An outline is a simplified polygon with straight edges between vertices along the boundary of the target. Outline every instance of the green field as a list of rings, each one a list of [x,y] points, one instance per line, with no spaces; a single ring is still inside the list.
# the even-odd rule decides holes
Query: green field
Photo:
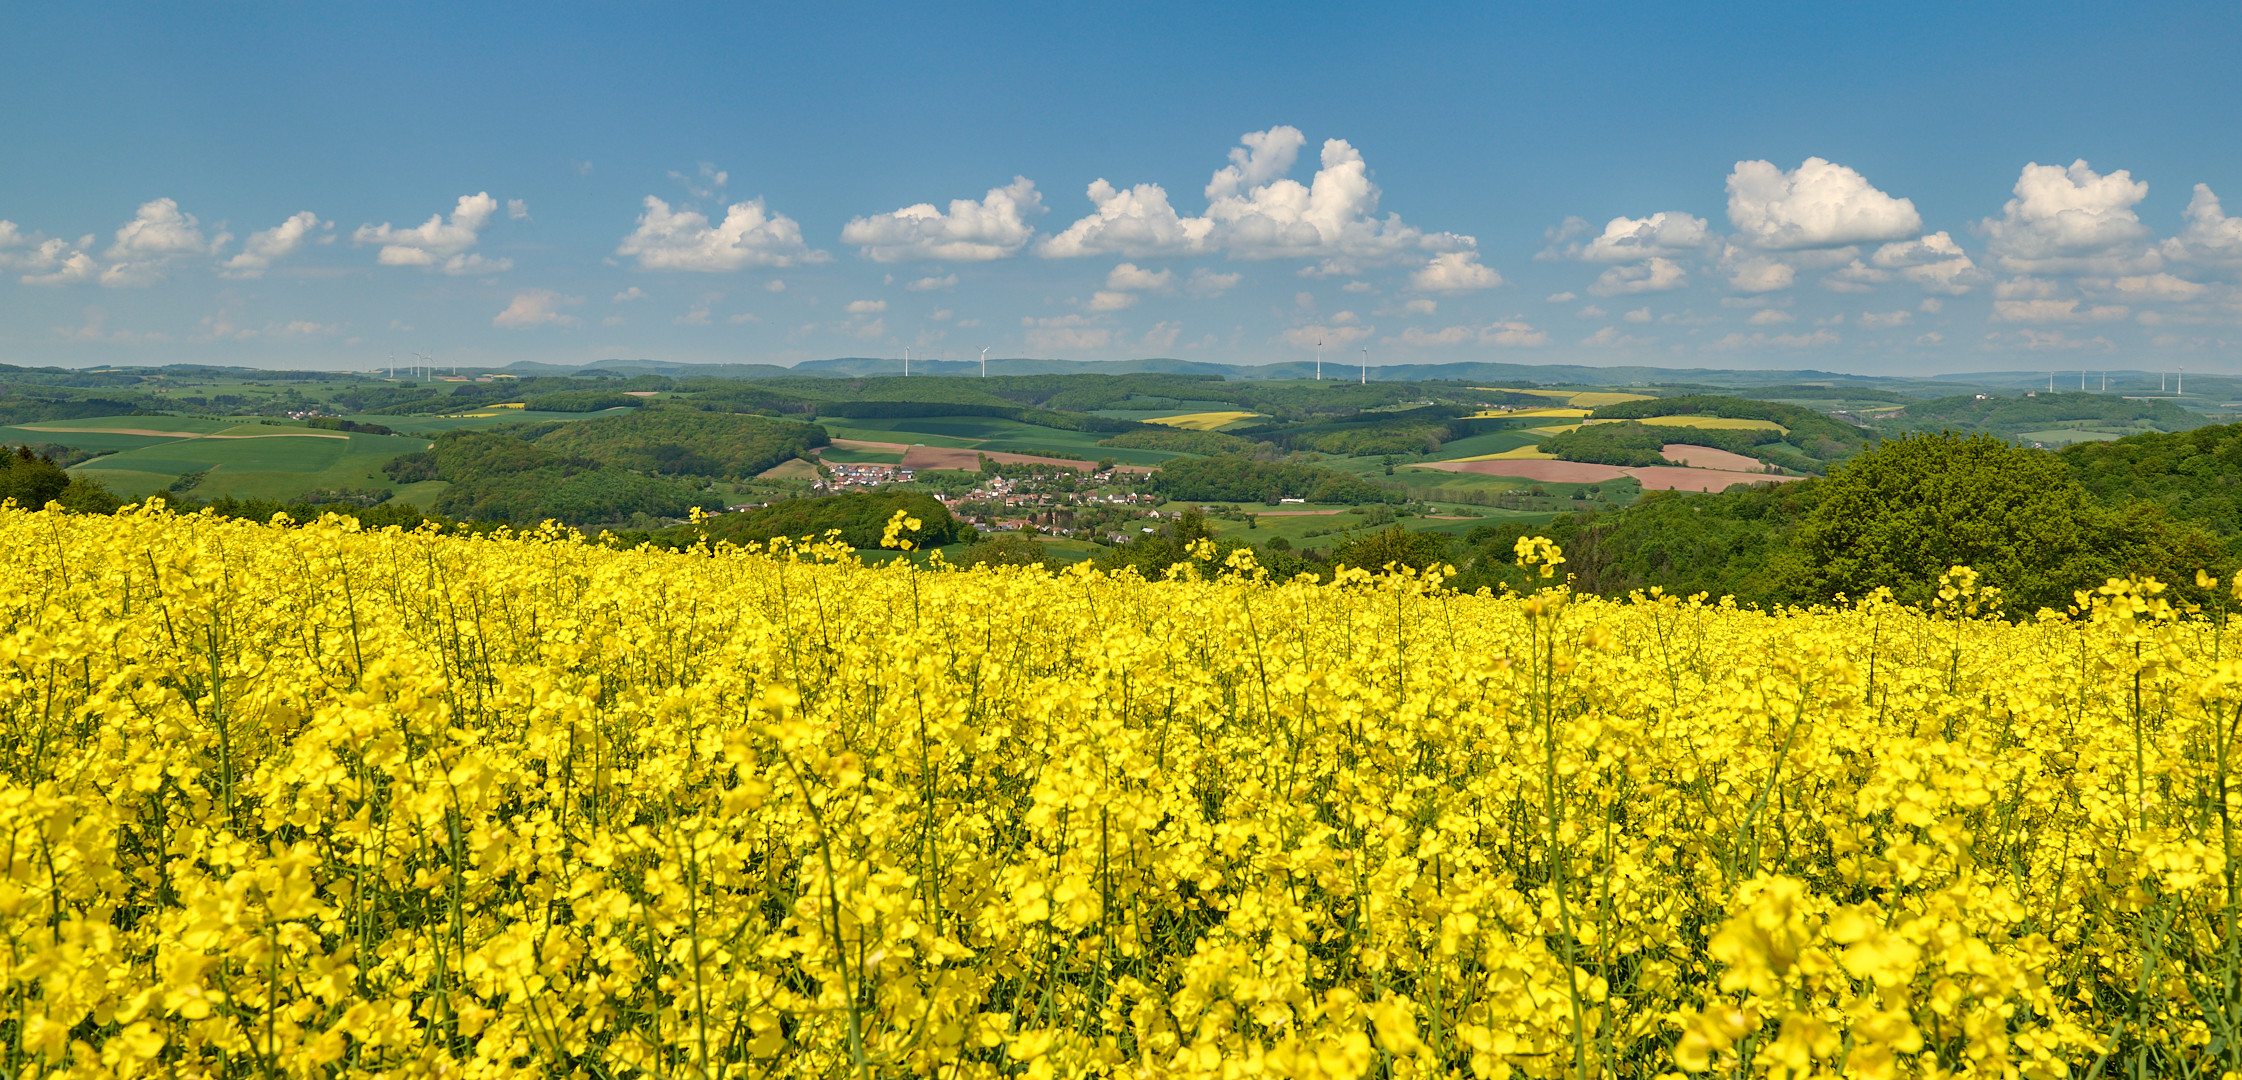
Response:
[[[1096,445],[1109,434],[1042,427],[998,417],[928,417],[887,419],[823,418],[817,421],[832,438],[975,449],[1000,452],[1065,456],[1095,461],[1106,457],[1123,464],[1154,465],[1186,455],[1165,451],[1107,447]]]
[[[820,418],[817,422],[832,438],[949,447],[971,447],[977,445],[982,436],[956,436],[896,426],[925,424],[963,418],[861,419],[856,418],[834,419]]]
[[[1503,430],[1452,440],[1441,445],[1438,453],[1428,460],[1452,460],[1499,453],[1520,447],[1538,444],[1545,437],[1523,430]]]
[[[456,430],[476,430],[523,422],[578,421],[629,412],[627,407],[591,412],[561,412],[512,409],[489,409],[473,410],[474,415],[442,416],[438,415],[352,415],[351,420],[387,426],[400,433],[433,435]]]
[[[818,450],[818,457],[829,463],[881,463],[892,464],[899,463],[904,455],[900,452],[867,450],[836,446],[828,446]]]
[[[75,474],[99,480],[120,496],[136,499],[165,489],[185,473],[206,472],[206,478],[190,493],[203,500],[227,494],[239,498],[290,499],[314,489],[385,487],[379,468],[393,457],[425,449],[427,441],[404,436],[311,432],[301,428],[238,423],[198,437],[171,439],[95,459],[71,470]]]
[[[2134,434],[2138,432],[2117,432],[2098,430],[2066,429],[2046,429],[2016,433],[2015,439],[2025,443],[2040,443],[2052,448],[2083,442],[2115,441],[2125,434]]]
[[[58,431],[46,424],[34,427],[12,426],[0,427],[0,439],[36,444],[55,443],[97,453],[106,451],[113,453],[136,450],[178,440],[176,436],[152,436],[80,431]]]

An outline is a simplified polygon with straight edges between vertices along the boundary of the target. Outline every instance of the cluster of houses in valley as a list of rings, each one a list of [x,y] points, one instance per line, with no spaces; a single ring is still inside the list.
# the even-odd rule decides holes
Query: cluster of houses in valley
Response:
[[[1153,508],[1166,501],[1161,495],[1113,488],[1117,472],[1108,470],[1087,474],[1065,472],[1055,476],[988,476],[964,493],[937,493],[935,497],[962,522],[996,532],[1060,527],[1094,529],[1097,535],[1116,543],[1125,542],[1144,521],[1170,517]],[[915,471],[894,463],[853,463],[825,462],[825,470],[811,485],[818,493],[835,493],[913,482]],[[1131,532],[1116,531],[1115,525],[1127,526]],[[1092,520],[1083,521],[1085,511]]]
[[[908,483],[914,479],[914,470],[896,464],[878,463],[827,463],[829,475],[812,482],[813,489],[829,491],[875,487],[891,483]]]

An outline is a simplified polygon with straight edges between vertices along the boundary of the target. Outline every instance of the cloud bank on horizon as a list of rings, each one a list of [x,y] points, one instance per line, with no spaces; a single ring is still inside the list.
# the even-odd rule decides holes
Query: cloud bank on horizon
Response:
[[[1739,160],[1725,179],[1726,227],[1679,209],[1626,208],[1598,225],[1576,216],[1550,227],[1542,251],[1503,260],[1572,266],[1570,286],[1541,300],[1501,295],[1505,313],[1473,322],[1440,320],[1441,303],[1503,290],[1509,282],[1468,233],[1424,228],[1380,211],[1381,192],[1362,153],[1343,138],[1325,138],[1307,180],[1294,179],[1308,136],[1282,124],[1243,135],[1187,213],[1159,183],[1093,179],[1083,190],[1089,209],[1059,220],[1034,181],[1022,175],[983,194],[852,216],[831,236],[842,257],[812,243],[800,222],[757,197],[723,203],[724,172],[677,204],[651,193],[604,260],[617,273],[643,281],[618,294],[614,307],[684,277],[727,278],[832,265],[841,259],[926,269],[899,286],[907,293],[956,293],[987,264],[1030,260],[1059,275],[1086,261],[1102,267],[1065,313],[1018,316],[1017,346],[1033,353],[1115,358],[1177,348],[1184,318],[1131,328],[1124,315],[1149,299],[1205,308],[1251,275],[1337,285],[1340,308],[1303,289],[1258,344],[1274,360],[1301,348],[1378,349],[1378,362],[1553,353],[1570,338],[1576,349],[1659,358],[1756,349],[1806,353],[1864,335],[1921,349],[1945,340],[1917,317],[1945,313],[1948,299],[1987,295],[1982,347],[2028,351],[2110,349],[2109,323],[2161,329],[2155,340],[2176,343],[2178,327],[2228,332],[2242,317],[2242,217],[2228,217],[2214,189],[2197,182],[2179,227],[2161,235],[2135,213],[2150,188],[2126,170],[2026,162],[1997,214],[1951,228],[1929,229],[1915,204],[1844,164],[1812,156],[1791,167],[1767,160]],[[476,250],[488,232],[531,219],[525,202],[476,191],[414,226],[362,223],[339,245],[334,221],[300,209],[235,244],[167,196],[142,203],[103,246],[96,237],[60,238],[0,218],[0,267],[25,289],[148,289],[201,277],[247,281],[312,263],[345,276],[396,271],[481,279],[504,299],[488,325],[511,331],[581,331],[581,298],[526,280],[532,268]],[[795,341],[827,331],[853,346],[937,343],[960,323],[947,300],[912,339],[889,319],[884,299],[840,303],[841,318],[785,331]],[[1615,320],[1598,302],[1641,303],[1678,294],[1713,303],[1717,314],[1639,306]],[[1809,289],[1843,301],[1808,327],[1781,330]],[[677,325],[705,325],[719,292],[702,291]],[[1655,327],[1695,331],[1683,349],[1665,348]],[[769,297],[787,289],[781,276],[754,288]],[[172,337],[143,331],[131,339],[144,347]],[[728,324],[753,327],[763,320],[741,311]],[[1741,325],[1718,335],[1703,330],[1724,321]],[[1002,309],[1001,285],[981,305]],[[82,326],[57,331],[83,341]],[[1210,334],[1195,349],[1223,346]]]

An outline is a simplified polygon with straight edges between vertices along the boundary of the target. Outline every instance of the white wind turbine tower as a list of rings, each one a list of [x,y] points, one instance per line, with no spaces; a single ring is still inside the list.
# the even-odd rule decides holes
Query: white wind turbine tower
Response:
[[[981,373],[981,377],[986,378],[988,373],[987,370],[987,357],[988,347],[983,347],[980,352]]]
[[[1315,371],[1315,377],[1316,381],[1321,381],[1321,352],[1323,347],[1323,343],[1319,334],[1316,348],[1317,348]]]
[[[903,352],[903,373],[904,377],[909,377],[910,347],[906,346]]]
[[[1367,346],[1361,350],[1363,357],[1363,362],[1361,370],[1361,385],[1367,385],[1367,365],[1368,353]]]

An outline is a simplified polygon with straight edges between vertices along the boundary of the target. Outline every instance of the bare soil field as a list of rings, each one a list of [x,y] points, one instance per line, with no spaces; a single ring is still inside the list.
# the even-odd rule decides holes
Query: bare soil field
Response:
[[[1662,456],[1677,464],[1697,468],[1747,472],[1757,472],[1765,469],[1765,464],[1751,457],[1728,451],[1686,443],[1670,443],[1662,447]]]
[[[1515,477],[1542,482],[1573,483],[1601,483],[1625,476],[1637,479],[1646,490],[1719,491],[1735,483],[1776,483],[1799,479],[1762,473],[1674,466],[1621,468],[1617,466],[1550,460],[1481,460],[1420,463],[1409,467],[1444,471]]]
[[[1646,490],[1667,490],[1717,492],[1737,483],[1749,484],[1790,482],[1801,478],[1756,472],[1741,472],[1672,466],[1631,468],[1625,471],[1637,479]]]
[[[1507,459],[1418,463],[1409,467],[1453,472],[1515,477],[1543,482],[1596,483],[1617,479],[1627,474],[1627,470],[1616,466],[1555,460]]]

